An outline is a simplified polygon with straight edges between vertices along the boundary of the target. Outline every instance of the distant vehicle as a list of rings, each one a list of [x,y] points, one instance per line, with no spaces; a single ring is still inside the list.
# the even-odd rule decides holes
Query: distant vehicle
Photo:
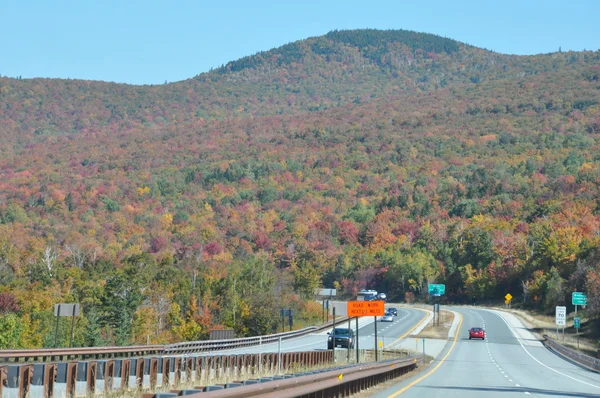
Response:
[[[358,297],[360,300],[361,296],[363,300],[366,301],[371,301],[377,299],[377,294],[379,293],[375,290],[371,290],[363,289],[358,293]]]
[[[328,333],[328,349],[332,349],[335,347],[341,347],[353,349],[355,344],[354,337],[354,333],[353,329],[345,328],[336,328]]]
[[[393,317],[392,315],[388,313],[381,317],[380,320],[382,322],[393,322]]]
[[[393,307],[391,307],[387,309],[387,313],[391,314],[389,315],[397,316],[397,309]]]
[[[363,289],[358,293],[359,296],[364,295],[376,295],[379,293],[375,290]]]
[[[480,338],[483,340],[485,340],[485,332],[483,328],[475,327],[470,329],[469,330],[469,339],[476,338]]]
[[[378,295],[377,293],[376,299],[380,300],[384,300],[385,301],[387,297],[388,296],[384,293],[379,293]]]

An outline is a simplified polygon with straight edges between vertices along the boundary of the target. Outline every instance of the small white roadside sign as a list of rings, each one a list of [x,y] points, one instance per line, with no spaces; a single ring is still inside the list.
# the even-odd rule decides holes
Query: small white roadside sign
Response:
[[[566,322],[566,307],[564,306],[556,306],[555,319],[556,325],[559,326],[565,326]]]

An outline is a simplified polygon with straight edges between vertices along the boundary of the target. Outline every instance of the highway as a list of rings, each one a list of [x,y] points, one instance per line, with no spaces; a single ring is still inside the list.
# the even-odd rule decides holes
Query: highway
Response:
[[[377,322],[378,334],[381,341],[387,346],[394,342],[407,333],[422,321],[426,315],[425,311],[414,309],[397,307],[398,313],[393,322]],[[327,349],[327,333],[331,330],[315,333],[292,339],[282,341],[282,352],[300,351],[323,350]],[[359,320],[359,329],[358,333],[359,341],[359,349],[373,349],[375,345],[373,317],[361,317]],[[260,345],[228,350],[224,350],[202,353],[202,355],[223,354],[265,353],[278,351],[278,343],[271,343]],[[348,327],[348,321],[336,325],[336,327]],[[356,331],[356,322],[354,318],[351,321],[351,327]],[[344,348],[336,348],[340,350]]]
[[[561,358],[549,351],[527,331],[522,326],[513,315],[483,309],[449,308],[461,314],[462,318],[456,338],[450,340],[446,347],[428,369],[373,396],[378,398],[411,397],[478,397],[522,397],[526,396],[541,397],[600,397],[600,375],[583,369]],[[472,327],[484,327],[486,334],[486,341],[468,339],[468,329]]]

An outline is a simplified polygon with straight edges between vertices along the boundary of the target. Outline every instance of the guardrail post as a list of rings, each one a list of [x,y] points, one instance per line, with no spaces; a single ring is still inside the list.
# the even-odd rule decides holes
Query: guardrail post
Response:
[[[182,365],[181,357],[175,357],[173,362],[172,360],[172,368],[174,379],[174,384],[176,388],[180,383],[181,379]]]
[[[194,374],[195,365],[194,358],[192,357],[187,357],[183,360],[185,360],[185,381],[188,382],[192,381]]]
[[[215,357],[215,368],[216,378],[218,379],[222,378],[223,374],[223,364],[225,356],[221,355],[219,355]]]
[[[129,368],[126,368],[126,362],[128,363],[129,360],[119,359],[115,359],[114,362],[112,383],[111,384],[111,390],[119,390],[123,391],[127,388]]]
[[[33,365],[33,375],[30,390],[30,396],[35,397],[51,397],[53,393],[56,373],[56,364],[47,364],[39,363]],[[2,396],[1,389],[1,384],[0,387],[0,396]]]
[[[141,387],[145,389],[151,387],[151,374],[150,376],[151,368],[151,358],[140,358],[140,362],[143,362],[143,373],[141,379]]]
[[[206,359],[204,356],[200,356],[196,358],[197,365],[196,366],[196,380],[194,381],[202,383],[206,378]]]
[[[163,381],[162,386],[165,387],[170,387],[172,384],[172,379],[170,373],[171,366],[171,362],[172,358],[170,357],[164,357],[163,360],[163,365],[162,369],[163,377]]]
[[[101,360],[96,362],[96,389],[98,392],[105,393],[111,391],[112,387],[112,380],[114,376],[114,361]]]
[[[75,392],[76,396],[86,396],[95,392],[96,380],[96,366],[95,362],[91,361],[78,361],[77,364],[77,374],[75,388]]]
[[[239,354],[234,356],[234,360],[232,372],[232,378],[233,380],[237,380],[239,378],[240,372],[240,368],[241,360],[242,356]]]
[[[33,373],[32,365],[7,365],[5,376],[2,376],[3,380],[2,396],[13,397],[24,397],[28,396],[30,389]]]
[[[64,364],[63,368],[65,384],[65,396],[69,397],[74,396],[75,392],[76,383],[77,377],[77,363],[73,362],[68,362],[64,363],[60,363],[59,365]],[[60,375],[60,367],[58,371]]]
[[[206,364],[207,368],[206,375],[206,385],[211,385],[210,381],[214,378],[215,373],[214,364],[214,358],[213,356],[209,356],[207,357],[206,358]]]

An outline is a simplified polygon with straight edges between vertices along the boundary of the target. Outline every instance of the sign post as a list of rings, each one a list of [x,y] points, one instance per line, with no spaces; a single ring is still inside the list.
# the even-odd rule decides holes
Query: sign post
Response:
[[[61,316],[66,317],[72,317],[71,330],[71,334],[69,346],[70,347],[72,346],[72,342],[74,335],[74,317],[80,315],[80,304],[55,304],[54,309],[54,314],[57,318],[56,328],[55,335],[55,341],[54,348],[58,347],[57,346],[59,329],[59,320]]]
[[[566,307],[564,306],[556,306],[555,313],[555,322],[557,326],[557,340],[558,338],[558,326],[562,326],[563,330],[563,341],[564,339],[564,329],[566,322]]]
[[[577,342],[578,348],[579,350],[579,336],[580,322],[580,318],[578,317],[574,317],[574,327],[576,330],[577,338]]]
[[[510,293],[507,293],[505,296],[505,303],[508,307],[510,310],[511,301],[513,297]]]
[[[375,301],[347,301],[347,316],[349,317],[374,316],[375,346],[375,361],[377,362],[378,358],[377,335],[377,316],[383,316],[385,313],[385,302],[381,300]]]

